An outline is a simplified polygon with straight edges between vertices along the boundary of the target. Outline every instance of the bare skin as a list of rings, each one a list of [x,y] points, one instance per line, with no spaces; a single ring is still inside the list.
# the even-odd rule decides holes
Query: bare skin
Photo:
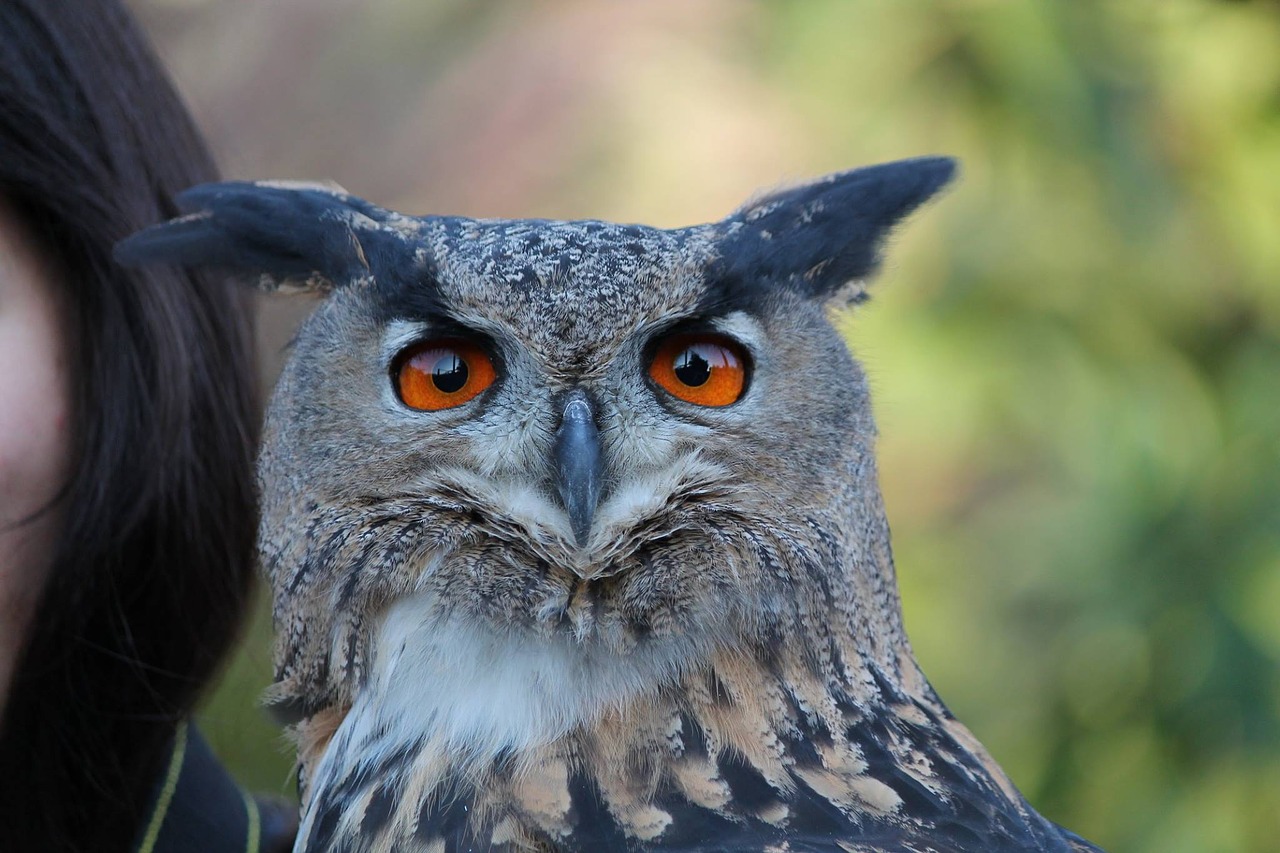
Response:
[[[0,198],[0,711],[5,704],[15,665],[51,567],[54,547],[61,524],[61,514],[53,503],[70,470],[71,439],[69,350],[67,312],[59,295],[53,263],[38,249],[36,239]]]

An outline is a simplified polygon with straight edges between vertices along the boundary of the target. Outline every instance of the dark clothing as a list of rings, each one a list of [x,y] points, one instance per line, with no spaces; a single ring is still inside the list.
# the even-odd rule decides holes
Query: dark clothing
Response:
[[[239,788],[213,754],[208,745],[195,729],[184,723],[176,733],[172,756],[161,780],[154,804],[135,849],[137,853],[287,853],[291,848],[298,821],[296,805],[258,799]]]

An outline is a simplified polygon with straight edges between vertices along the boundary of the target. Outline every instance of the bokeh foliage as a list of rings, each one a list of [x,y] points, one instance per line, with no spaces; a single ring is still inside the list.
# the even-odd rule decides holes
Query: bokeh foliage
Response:
[[[840,321],[873,380],[882,435],[882,468],[909,631],[926,673],[1041,811],[1115,851],[1273,851],[1280,836],[1280,129],[1280,10],[1275,3],[1196,0],[873,0],[601,2],[292,2],[153,0],[136,3],[233,176],[332,178],[386,205],[417,212],[617,218],[674,225],[720,217],[758,187],[859,164],[936,151],[960,156],[965,173],[955,191],[903,230],[872,303]],[[269,676],[266,624],[259,624],[203,717],[213,742],[248,783],[278,791],[287,785],[288,751],[252,703]]]

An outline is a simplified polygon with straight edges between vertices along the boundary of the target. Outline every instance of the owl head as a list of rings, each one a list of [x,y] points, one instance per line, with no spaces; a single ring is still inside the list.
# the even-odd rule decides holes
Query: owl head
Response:
[[[872,452],[874,429],[864,377],[828,318],[831,307],[860,301],[891,228],[951,180],[953,161],[927,157],[850,171],[761,197],[719,222],[669,230],[596,221],[486,220],[394,214],[332,188],[274,183],[226,183],[196,187],[179,199],[191,214],[134,236],[117,249],[120,261],[212,266],[259,275],[265,288],[305,288],[324,297],[298,333],[270,406],[260,460],[262,563],[273,587],[279,632],[277,708],[297,720],[347,706],[414,630],[468,649],[497,644],[541,667],[554,649],[599,705],[677,676],[719,648],[763,647],[837,626],[888,667],[898,666],[901,627]]]

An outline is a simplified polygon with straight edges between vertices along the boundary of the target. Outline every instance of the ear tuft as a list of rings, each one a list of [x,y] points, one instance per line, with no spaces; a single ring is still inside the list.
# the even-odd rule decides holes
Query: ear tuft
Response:
[[[720,224],[724,236],[719,240],[720,258],[715,273],[736,286],[785,285],[813,298],[830,299],[839,295],[856,302],[864,295],[860,282],[873,274],[879,266],[881,249],[892,228],[951,181],[957,169],[955,160],[941,156],[906,160],[838,173],[798,187],[774,193],[748,204]]]
[[[266,289],[293,288],[322,291],[370,276],[370,247],[378,247],[377,257],[384,256],[388,243],[405,243],[405,224],[412,221],[377,207],[333,186],[280,182],[229,182],[199,185],[179,194],[177,203],[188,214],[143,230],[116,244],[114,258],[125,266],[165,263],[188,267],[212,267],[259,275]]]

